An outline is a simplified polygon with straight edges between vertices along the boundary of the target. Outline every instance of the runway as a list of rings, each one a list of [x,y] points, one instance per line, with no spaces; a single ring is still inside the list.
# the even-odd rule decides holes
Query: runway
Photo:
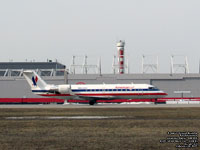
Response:
[[[156,104],[158,105],[152,104],[98,104],[94,105],[80,104],[71,104],[63,105],[53,104],[35,105],[31,104],[27,105],[14,105],[8,104],[10,105],[0,105],[0,109],[3,108],[63,108],[82,108],[183,108],[196,107],[200,107],[200,104],[196,105],[198,104]]]

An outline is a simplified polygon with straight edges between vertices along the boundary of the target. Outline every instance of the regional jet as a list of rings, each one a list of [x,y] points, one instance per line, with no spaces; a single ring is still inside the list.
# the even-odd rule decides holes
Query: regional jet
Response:
[[[97,100],[105,100],[124,99],[156,99],[164,97],[167,95],[164,91],[160,90],[154,86],[153,85],[145,84],[91,84],[81,84],[83,85],[69,84],[55,85],[47,84],[35,71],[31,70],[27,70],[22,73],[30,86],[33,93],[38,95],[48,97],[60,99],[64,99],[65,101],[74,99],[75,100],[89,100],[89,105],[93,105],[95,104]]]

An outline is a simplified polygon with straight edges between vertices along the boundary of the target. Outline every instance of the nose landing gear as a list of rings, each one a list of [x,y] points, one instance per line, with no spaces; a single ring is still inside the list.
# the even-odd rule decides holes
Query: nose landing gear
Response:
[[[157,105],[158,103],[156,98],[154,104]]]

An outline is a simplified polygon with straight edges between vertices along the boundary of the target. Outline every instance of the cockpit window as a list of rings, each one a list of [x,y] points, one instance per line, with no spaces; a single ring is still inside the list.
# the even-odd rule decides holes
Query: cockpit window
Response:
[[[149,87],[149,89],[150,89],[154,90],[159,88],[155,87]]]

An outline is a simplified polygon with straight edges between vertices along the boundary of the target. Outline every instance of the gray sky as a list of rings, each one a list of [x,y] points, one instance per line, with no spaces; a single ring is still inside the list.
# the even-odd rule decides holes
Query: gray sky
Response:
[[[159,56],[159,68],[160,72],[169,72],[170,64],[170,54],[176,54],[187,55],[188,57],[190,72],[198,72],[200,53],[200,0],[100,0],[38,0],[0,0],[0,61],[9,61],[11,58],[14,61],[23,61],[27,60],[45,61],[49,58],[53,60],[57,59],[68,66],[71,62],[72,55],[87,55],[91,58],[91,62],[97,62],[96,60],[100,55],[102,58],[102,70],[107,73],[111,72],[111,68],[113,55],[117,53],[116,46],[116,41],[121,39],[126,41],[125,50],[130,62],[132,73],[136,73],[141,71],[141,58],[142,54],[150,54]]]

